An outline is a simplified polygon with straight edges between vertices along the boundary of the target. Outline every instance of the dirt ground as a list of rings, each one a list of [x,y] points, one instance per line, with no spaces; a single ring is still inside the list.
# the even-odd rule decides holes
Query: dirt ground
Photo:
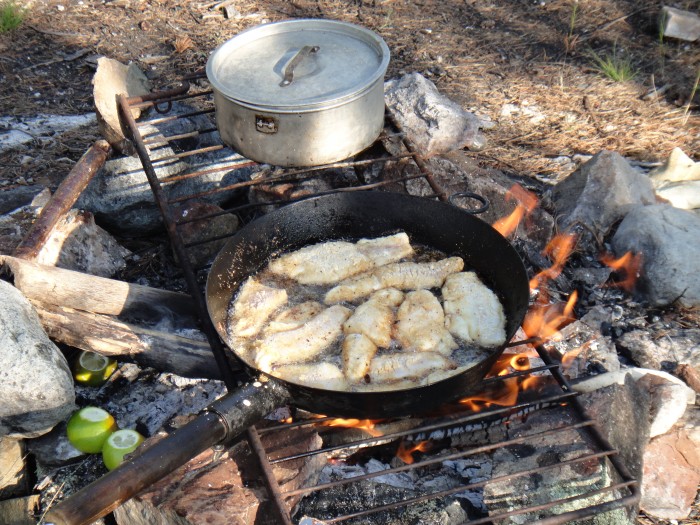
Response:
[[[440,91],[496,126],[485,132],[489,147],[472,155],[478,164],[552,183],[569,174],[580,160],[603,149],[614,150],[645,166],[662,161],[675,146],[700,161],[700,43],[677,42],[659,35],[657,20],[663,2],[651,0],[354,0],[234,0],[228,19],[215,2],[184,0],[36,0],[28,2],[21,27],[0,35],[0,116],[31,116],[41,114],[79,115],[93,111],[91,81],[99,55],[138,64],[158,88],[172,85],[184,75],[203,68],[211,50],[244,29],[265,22],[304,17],[336,19],[361,24],[381,34],[393,54],[387,77],[417,71],[434,81]],[[0,156],[0,188],[36,183],[55,187],[98,135],[96,126],[47,139],[43,137]],[[629,61],[636,75],[631,80],[615,83],[595,67],[593,53]],[[698,12],[698,0],[667,1],[669,5]],[[641,524],[661,523],[641,517]]]

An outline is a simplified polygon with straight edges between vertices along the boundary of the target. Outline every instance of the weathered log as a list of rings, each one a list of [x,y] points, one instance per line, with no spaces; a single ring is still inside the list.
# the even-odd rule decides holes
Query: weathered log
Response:
[[[84,350],[95,352],[108,356],[128,356],[138,364],[188,377],[220,379],[220,373],[207,341],[198,339],[199,332],[192,328],[181,330],[182,335],[175,334],[122,321],[112,317],[55,305],[46,304],[38,300],[32,300],[45,331],[54,340]]]
[[[35,513],[39,505],[40,496],[36,495],[29,496],[1,501],[0,502],[0,523],[16,525],[32,525],[36,523]]]
[[[0,255],[0,269],[6,269],[12,274],[15,286],[29,299],[40,301],[44,304],[57,305],[99,314],[117,315],[123,318],[134,318],[149,321],[169,316],[187,318],[194,324],[195,309],[193,300],[189,295],[91,275],[74,271],[42,265],[14,257]]]

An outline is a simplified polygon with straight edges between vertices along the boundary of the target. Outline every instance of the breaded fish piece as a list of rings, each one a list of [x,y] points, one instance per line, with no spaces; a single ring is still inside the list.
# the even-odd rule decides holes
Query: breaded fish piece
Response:
[[[326,308],[324,305],[316,301],[308,301],[300,303],[277,314],[264,329],[265,333],[272,333],[290,330],[298,328],[313,318]]]
[[[349,319],[345,322],[343,329],[346,334],[363,334],[371,340],[377,347],[386,348],[391,344],[391,335],[395,317],[393,309],[403,301],[404,295],[400,290],[389,288],[374,293],[368,300],[357,307]]]
[[[270,372],[273,366],[309,361],[322,352],[342,335],[342,325],[350,316],[352,310],[336,304],[326,309],[297,329],[274,333],[266,335],[253,345],[256,367],[265,372]]]
[[[442,354],[449,355],[458,346],[445,327],[445,318],[442,306],[436,297],[428,290],[418,290],[407,294],[397,313],[397,320],[394,331],[396,339],[404,349],[425,352],[438,351]]]
[[[339,241],[331,241],[313,245],[285,254],[270,262],[269,268],[274,274],[291,278],[303,284],[313,284],[317,285],[332,284],[348,277],[365,271],[373,267],[373,263],[369,257],[360,252],[354,243]]]
[[[373,239],[361,239],[356,244],[359,251],[371,259],[374,266],[377,267],[396,262],[412,254],[413,250],[406,233],[402,232],[397,234]]]
[[[286,290],[270,287],[260,283],[251,276],[243,284],[233,304],[232,311],[229,321],[229,333],[235,339],[255,337],[275,310],[287,303],[288,299]]]
[[[352,276],[369,270],[375,267],[398,261],[414,252],[405,233],[371,239],[361,239],[356,243],[341,241],[330,241],[316,244],[285,254],[270,262],[269,268],[274,274],[291,278],[303,284],[322,285],[333,284]]]
[[[352,301],[365,296],[377,290],[391,287],[403,290],[411,290],[428,289],[442,286],[447,276],[462,270],[464,266],[463,260],[459,257],[451,257],[438,261],[418,263],[410,262],[394,263],[379,267],[368,272],[341,282],[326,293],[324,300],[325,304],[333,304],[345,301]]]
[[[440,354],[433,352],[402,352],[400,353],[388,354],[375,357],[370,366],[369,374],[371,383],[381,383],[413,378],[419,378],[436,371],[456,369],[456,365],[452,360]]]
[[[442,293],[444,301],[445,325],[452,335],[465,341],[472,342],[482,346],[495,346],[503,344],[506,338],[505,327],[505,317],[503,307],[495,293],[482,283],[474,272],[462,272],[448,276],[442,289]]]
[[[343,373],[350,383],[357,383],[363,380],[364,376],[368,373],[372,359],[377,352],[378,348],[369,338],[360,333],[353,333],[346,336],[342,344]]]
[[[331,390],[345,391],[348,387],[347,380],[338,366],[327,362],[319,362],[321,363],[284,365],[274,369],[270,374],[274,376],[290,382],[316,388]]]

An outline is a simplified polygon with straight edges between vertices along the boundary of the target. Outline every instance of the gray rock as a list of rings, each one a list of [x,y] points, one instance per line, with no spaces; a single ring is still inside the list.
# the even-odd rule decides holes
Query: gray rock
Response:
[[[226,214],[210,217],[210,215],[224,211],[214,204],[197,201],[188,201],[181,206],[175,207],[174,213],[178,222],[186,220],[193,221],[182,224],[178,230],[185,244],[201,242],[187,250],[190,263],[195,267],[202,267],[211,262],[232,234],[238,229],[239,221],[237,216],[230,214]],[[203,218],[200,222],[194,219]]]
[[[76,207],[94,213],[99,222],[109,228],[131,235],[149,235],[162,228],[162,221],[139,157],[119,157],[108,161],[87,187],[76,203]],[[188,150],[220,143],[217,133],[210,133],[196,139],[191,138],[173,141],[168,145],[151,144],[151,159],[159,181],[168,177],[208,170],[205,174],[176,181],[161,183],[168,200],[176,201],[200,193],[209,192],[249,178],[259,167],[239,166],[249,161],[227,148],[189,156],[182,159],[171,158],[177,151]],[[208,118],[202,115],[193,117],[183,117],[176,120],[142,127],[142,134],[150,140],[188,133],[212,125]],[[228,191],[195,198],[219,205],[234,197],[233,192]],[[180,115],[194,109],[175,102],[169,115]]]
[[[623,384],[615,384],[581,396],[581,400],[589,416],[596,421],[612,446],[620,450],[620,455],[625,465],[630,471],[631,475],[639,479],[642,473],[642,454],[649,440],[649,431],[650,427],[649,416],[651,402],[648,391],[640,387],[631,374],[626,374]]]
[[[674,370],[678,364],[688,364],[700,369],[700,329],[694,328],[678,329],[667,331],[663,337],[654,337],[652,333],[644,330],[633,330],[622,335],[616,342],[618,349],[641,367],[659,370]]]
[[[51,432],[32,440],[28,440],[27,445],[28,450],[35,459],[39,468],[43,470],[49,470],[55,467],[61,467],[78,461],[85,458],[86,454],[76,449],[68,440],[66,433],[66,422],[62,422],[54,428]]]
[[[700,17],[695,13],[671,7],[665,6],[661,9],[659,20],[661,34],[665,37],[669,37],[692,42],[700,39]]]
[[[615,152],[601,151],[565,179],[554,186],[549,195],[556,210],[557,224],[561,230],[571,230],[581,234],[580,248],[589,248],[597,253],[600,249],[596,242],[589,246],[592,241],[601,241],[610,231],[613,226],[633,207],[640,204],[651,204],[655,202],[654,191],[648,178],[634,170],[624,158]]]
[[[0,331],[0,427],[0,436],[5,435],[16,437],[34,437],[44,434],[69,415],[75,408],[75,397],[72,376],[64,356],[45,334],[35,311],[27,299],[9,283],[0,281]]]
[[[118,270],[126,266],[126,258],[131,252],[117,243],[111,235],[95,224],[94,218],[91,213],[71,210],[57,223],[46,242],[42,247],[36,258],[36,263],[68,269],[105,277],[111,277]]]
[[[387,81],[384,86],[385,100],[388,110],[406,133],[407,138],[412,141],[421,155],[427,157],[466,147],[473,150],[482,150],[486,143],[485,139],[479,131],[480,122],[476,116],[464,110],[461,106],[440,94],[433,83],[418,73],[410,73],[400,78]]]
[[[693,213],[667,205],[660,204],[652,206],[639,206],[631,210],[624,218],[612,240],[612,245],[616,255],[620,256],[629,251],[642,255],[642,270],[636,287],[648,302],[657,306],[666,306],[678,300],[681,305],[688,307],[700,305],[700,242],[700,218]]]
[[[560,355],[564,356],[562,363],[562,369],[571,379],[606,372],[617,372],[620,368],[620,364],[615,346],[609,337],[605,337],[596,329],[581,321],[575,321],[560,330],[561,337],[556,340],[546,343],[546,347],[556,350]]]
[[[0,190],[0,215],[16,210],[31,203],[33,198],[43,190],[43,187],[39,185],[33,185],[31,186],[18,186],[13,188]]]

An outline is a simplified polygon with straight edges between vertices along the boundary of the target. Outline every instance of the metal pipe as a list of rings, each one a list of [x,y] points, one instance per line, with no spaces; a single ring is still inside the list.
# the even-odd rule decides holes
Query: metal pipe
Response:
[[[36,257],[58,222],[72,207],[94,176],[100,170],[112,153],[112,147],[104,140],[97,140],[78,161],[60,184],[53,196],[48,203],[42,210],[26,236],[15,250],[14,257],[26,259],[32,259]]]

